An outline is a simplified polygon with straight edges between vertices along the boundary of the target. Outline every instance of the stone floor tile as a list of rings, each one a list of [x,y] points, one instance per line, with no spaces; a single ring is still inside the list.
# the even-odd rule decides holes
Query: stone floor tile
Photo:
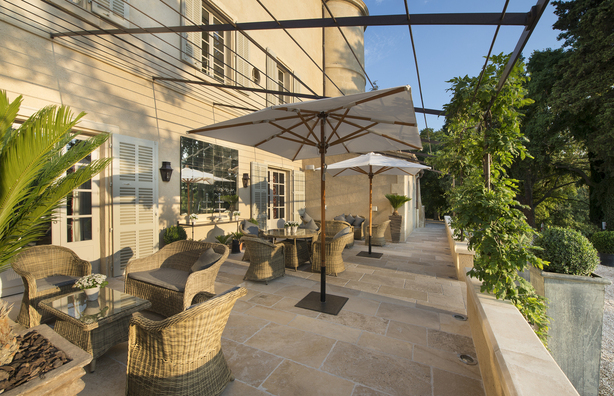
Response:
[[[386,335],[389,337],[412,343],[413,344],[423,345],[427,345],[427,328],[410,324],[399,322],[394,321],[390,321],[387,331]]]
[[[439,316],[437,313],[422,309],[401,306],[399,305],[387,303],[382,303],[378,311],[377,315],[388,319],[410,324],[412,324],[433,329],[440,329]]]
[[[482,381],[466,377],[434,368],[433,370],[434,384],[434,389],[433,396],[482,396],[485,394],[482,386]]]
[[[280,296],[293,298],[299,300],[303,298],[313,290],[313,283],[310,283],[308,287],[291,285],[282,288],[275,292],[275,294]]]
[[[365,275],[364,272],[358,271],[352,269],[346,268],[346,270],[338,275],[339,278],[356,281],[358,281]]]
[[[476,358],[476,354],[473,340],[469,337],[461,335],[449,333],[432,329],[428,329],[427,336],[428,346],[433,348],[447,351],[459,354],[467,354],[475,358]]]
[[[452,333],[462,335],[468,337],[472,337],[470,325],[468,320],[463,321],[454,318],[453,315],[444,313],[439,313],[440,323],[440,330],[448,333]]]
[[[401,287],[391,287],[382,285],[378,291],[379,294],[404,298],[406,299],[410,299],[418,301],[419,300],[427,301],[428,296],[426,292],[422,291],[418,291],[410,289],[406,289]]]
[[[255,296],[249,300],[248,301],[248,302],[260,305],[268,306],[269,307],[275,304],[280,301],[283,297],[283,296],[265,293],[258,294],[260,295]]]
[[[323,365],[322,370],[341,377],[391,395],[431,395],[431,376],[429,367],[401,358],[374,351],[355,345],[339,342],[335,346]]]
[[[327,276],[326,281],[327,286],[329,285],[342,287],[346,285],[349,281],[349,280],[350,279],[333,276]],[[321,278],[321,274],[319,274],[313,273],[308,279],[312,280],[317,282],[318,284],[314,285],[314,288],[319,288],[319,282]]]
[[[376,270],[373,267],[365,265],[359,264],[354,264],[353,268],[351,269],[354,271],[361,272],[367,274],[374,274],[372,273]]]
[[[304,331],[291,327],[278,325],[271,323],[247,341],[246,345],[280,356],[293,360],[311,367],[319,367],[328,355],[336,341],[332,339],[316,334]]]
[[[223,333],[223,337],[242,343],[251,337],[266,325],[269,321],[238,313],[231,312],[230,316]]]
[[[431,293],[443,293],[443,286],[436,282],[425,282],[407,279],[403,287],[406,289]],[[460,288],[459,293],[460,295]]]
[[[270,394],[249,385],[239,380],[235,380],[230,382],[223,391],[220,396],[247,396],[245,395],[254,396],[270,396]]]
[[[378,391],[367,387],[363,385],[356,385],[352,394],[352,396],[386,396],[387,394]]]
[[[345,308],[337,315],[332,315],[324,314],[320,315],[318,319],[362,330],[377,334],[385,334],[389,320],[376,316],[353,312],[347,310]]]
[[[442,295],[433,294],[429,294],[428,302],[442,306],[446,306],[454,308],[456,307],[462,310],[466,309],[462,297],[463,296],[459,293],[453,296],[451,295],[446,296]]]
[[[347,297],[352,297],[360,295],[361,291],[357,290],[350,289],[346,287],[341,287],[327,283],[326,286],[326,290],[327,294],[337,295]],[[321,288],[320,283],[317,283],[311,290],[320,292]]]
[[[369,275],[370,274],[365,274],[361,280],[361,282],[368,283],[378,284],[378,285],[395,287],[402,288],[405,280],[403,279],[373,274]]]
[[[254,307],[244,312],[245,314],[256,317],[279,324],[284,325],[288,324],[291,321],[297,316],[296,314],[267,307],[259,306],[254,306]]]
[[[353,393],[354,385],[352,382],[309,367],[306,367],[293,361],[285,360],[267,379],[263,385],[262,388],[274,395],[283,396],[292,396],[316,394],[319,396],[349,396]],[[317,392],[313,391],[317,388]]]
[[[379,290],[380,286],[379,284],[367,283],[358,281],[354,281],[350,280],[346,285],[347,288],[351,288],[351,289],[375,293]]]
[[[244,281],[243,278],[245,274],[241,275],[227,273],[219,272],[217,278],[216,276],[216,281],[232,285],[238,285],[242,283]]]
[[[350,297],[344,306],[342,311],[348,311],[371,315],[375,316],[380,304],[379,302],[359,297]]]
[[[96,360],[96,370],[92,373],[86,368],[87,373],[81,378],[85,383],[85,387],[78,395],[96,396],[119,395],[124,395],[126,386],[126,374],[127,368],[126,363],[126,359],[119,361],[112,358],[107,353]],[[126,355],[127,355],[127,343],[124,343]],[[112,377],[112,381],[108,380]]]
[[[232,310],[234,312],[240,313],[245,311],[249,309],[254,306],[254,304],[241,300],[237,300]]]
[[[260,292],[265,293],[273,294],[280,289],[287,286],[287,285],[282,282],[276,282],[278,278],[268,282],[266,285],[265,282],[245,281],[245,286],[248,290],[252,290]]]
[[[257,388],[264,382],[264,379],[268,377],[283,360],[282,358],[254,348],[223,338],[222,341],[222,350],[229,366],[235,378],[247,384]]]
[[[363,332],[358,342],[358,345],[370,349],[384,353],[401,357],[412,360],[413,350],[413,344],[396,339],[368,332]]]
[[[272,307],[272,308],[298,314],[304,316],[316,318],[321,314],[315,311],[302,308],[299,308],[295,306],[300,300],[298,299],[285,297]],[[307,295],[306,293],[303,297]]]
[[[479,365],[468,365],[459,361],[459,354],[427,347],[423,345],[415,345],[413,352],[413,360],[426,365],[476,379],[481,380]]]
[[[339,340],[351,343],[357,342],[361,334],[361,330],[328,321],[301,316],[297,316],[293,321],[289,323],[289,326],[309,332],[321,335],[335,340]]]

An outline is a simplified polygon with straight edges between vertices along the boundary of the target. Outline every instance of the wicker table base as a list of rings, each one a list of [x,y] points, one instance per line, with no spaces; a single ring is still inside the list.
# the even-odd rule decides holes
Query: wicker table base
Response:
[[[87,302],[84,291],[45,300],[38,304],[40,308],[52,314],[57,318],[54,329],[57,333],[75,345],[92,355],[93,359],[90,364],[90,372],[95,371],[95,361],[113,346],[128,340],[129,321],[132,313],[147,309],[151,306],[151,302],[108,288],[102,288],[98,300],[93,302]]]

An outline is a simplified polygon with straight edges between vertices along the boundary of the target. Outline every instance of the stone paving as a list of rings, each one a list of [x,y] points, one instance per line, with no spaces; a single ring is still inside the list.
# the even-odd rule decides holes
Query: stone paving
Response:
[[[224,332],[222,341],[223,351],[236,379],[223,392],[223,396],[246,395],[433,395],[475,396],[484,394],[478,365],[466,365],[459,360],[460,353],[476,357],[468,322],[454,318],[455,314],[466,315],[466,289],[464,283],[456,280],[443,223],[430,221],[425,228],[415,230],[406,243],[374,247],[372,251],[385,253],[381,259],[357,257],[357,253],[366,249],[362,241],[356,241],[355,246],[343,252],[347,270],[336,277],[327,277],[327,291],[332,294],[348,297],[348,302],[337,317],[294,307],[296,303],[311,291],[320,291],[319,274],[310,273],[307,264],[297,271],[287,270],[286,276],[265,284],[242,281],[248,264],[240,261],[241,255],[231,255],[221,269],[216,281],[216,291],[221,292],[240,283],[248,289],[248,294],[236,303]],[[113,348],[97,361],[96,371],[83,377],[86,383],[83,395],[124,395],[127,346],[125,342]],[[110,286],[121,290],[123,286],[121,279],[112,279]]]

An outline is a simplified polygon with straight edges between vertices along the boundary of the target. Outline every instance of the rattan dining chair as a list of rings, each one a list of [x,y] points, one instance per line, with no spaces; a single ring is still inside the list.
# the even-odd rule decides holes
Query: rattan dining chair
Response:
[[[349,248],[353,247],[354,243],[354,227],[347,222],[339,220],[327,220],[325,224],[326,226],[326,231],[327,239],[334,236],[340,231],[346,228],[346,227],[350,227],[352,232],[352,236],[346,239],[347,241],[346,247]],[[315,220],[315,222],[321,230],[321,220]]]
[[[232,309],[237,299],[247,294],[247,288],[237,287],[190,307],[186,310],[161,321],[153,321],[138,313],[133,314],[130,322],[128,347],[126,389],[126,395],[143,396],[161,395],[210,396],[221,394],[228,383],[234,379],[221,348],[221,337]]]
[[[385,246],[386,242],[385,233],[391,221],[387,220],[382,223],[377,225],[373,223],[372,230],[372,241],[371,245],[381,246]],[[369,229],[367,223],[365,227],[366,232],[365,241],[365,245],[369,245]]]
[[[326,238],[326,241],[324,249],[326,269],[326,275],[336,275],[340,273],[346,270],[342,255],[345,246],[353,239],[353,232],[351,232],[338,238]],[[312,246],[311,263],[311,268],[312,272],[321,272],[321,264],[322,244],[320,240],[315,240]]]
[[[150,256],[129,261],[125,270],[125,292],[132,295],[148,300],[153,304],[150,310],[167,317],[180,312],[191,305],[194,297],[201,292],[215,293],[214,286],[216,275],[229,254],[228,246],[222,244],[184,240],[171,243]],[[210,248],[219,255],[218,260],[208,268],[193,271],[192,267],[202,254]]]
[[[53,245],[32,246],[15,257],[11,266],[17,274],[23,278],[24,290],[20,311],[18,315],[18,322],[27,328],[36,326],[54,316],[38,309],[38,303],[45,299],[74,292],[73,285],[80,277],[91,274],[91,265],[88,261],[80,259],[75,252],[67,248]]]
[[[243,280],[263,281],[268,285],[268,281],[285,275],[285,245],[281,242],[273,244],[274,243],[258,238],[246,237],[242,237],[242,242],[246,243],[246,251],[249,251],[250,257],[250,264]]]

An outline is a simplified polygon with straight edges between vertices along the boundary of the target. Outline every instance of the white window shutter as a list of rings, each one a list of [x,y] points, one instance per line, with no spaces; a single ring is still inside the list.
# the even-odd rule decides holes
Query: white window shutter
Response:
[[[113,276],[121,275],[129,259],[146,257],[158,250],[158,175],[156,167],[157,161],[157,143],[152,141],[113,134],[113,182],[112,186],[113,198]]]
[[[271,50],[267,48],[268,54],[266,60],[266,72],[267,76],[266,81],[266,90],[278,90],[278,85],[277,81],[278,75],[278,69],[274,54]],[[266,96],[266,106],[271,106],[278,103],[277,96],[269,93]]]
[[[295,93],[300,93],[300,85],[301,85],[297,78],[295,78],[298,77],[295,72],[294,75],[297,77],[293,77],[292,78],[292,83],[293,81],[292,88],[292,92]],[[300,101],[299,98],[295,97],[294,96],[292,102],[294,102],[295,103]]]
[[[114,23],[124,27],[129,27],[129,9],[128,0],[92,0],[92,12]]]
[[[181,33],[181,59],[191,65],[200,69],[202,62],[202,32],[188,32],[186,33]],[[181,19],[181,25],[184,26],[202,25],[202,2],[199,0],[182,0],[181,6],[182,4],[181,12],[183,16]]]
[[[257,220],[261,229],[267,229],[268,207],[268,165],[254,162],[251,162],[251,205],[252,207],[251,212],[253,217]]]
[[[296,221],[300,223],[300,218],[299,209],[305,208],[306,204],[305,181],[305,172],[296,170],[293,173],[293,206],[292,210],[293,216],[293,221]]]
[[[249,59],[249,41],[243,33],[237,32],[236,35],[236,51],[237,55],[236,60],[236,82],[238,86],[248,87],[250,86]]]

